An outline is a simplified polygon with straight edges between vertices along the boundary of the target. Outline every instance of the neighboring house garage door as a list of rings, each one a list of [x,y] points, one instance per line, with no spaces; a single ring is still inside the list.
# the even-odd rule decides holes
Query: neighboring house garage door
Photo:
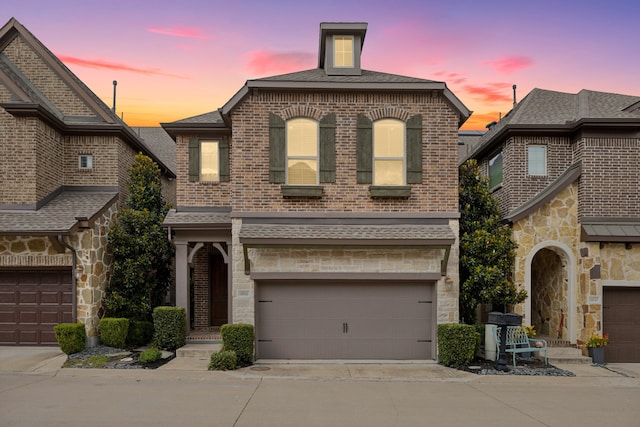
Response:
[[[258,282],[257,287],[256,313],[257,357],[264,359],[433,359],[432,347],[435,306],[433,299],[435,285],[431,283],[345,282],[320,283],[314,282]]]
[[[53,326],[59,323],[67,323],[72,322],[72,280],[70,268],[63,270],[14,270],[10,271],[0,270],[0,345],[27,345],[56,344]]]
[[[610,363],[618,362],[619,363],[640,362],[640,288],[619,288],[605,287],[603,297],[603,331],[609,335],[609,343],[605,349],[605,362]]]

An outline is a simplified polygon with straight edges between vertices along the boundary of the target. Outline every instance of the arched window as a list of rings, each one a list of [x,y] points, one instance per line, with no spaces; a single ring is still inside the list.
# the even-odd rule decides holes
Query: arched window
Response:
[[[402,121],[394,119],[383,119],[373,122],[373,184],[378,186],[399,185],[405,185],[406,156],[405,141],[405,125]]]
[[[286,183],[292,185],[317,185],[319,181],[319,166],[318,158],[319,154],[318,141],[318,123],[314,120],[306,118],[296,118],[287,121],[286,130],[286,153],[287,158],[286,179]]]

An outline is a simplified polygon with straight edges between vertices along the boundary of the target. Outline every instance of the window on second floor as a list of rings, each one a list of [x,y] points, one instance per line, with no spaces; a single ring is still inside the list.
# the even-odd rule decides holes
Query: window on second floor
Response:
[[[404,123],[395,119],[384,119],[373,122],[373,185],[405,185],[405,132]]]
[[[528,149],[528,174],[530,175],[543,176],[547,175],[547,147],[544,145],[529,145],[527,149]]]
[[[296,118],[287,121],[286,135],[287,157],[287,168],[286,183],[292,185],[318,185],[318,164],[318,123],[314,120],[306,118]]]
[[[489,164],[489,188],[493,188],[503,183],[503,159],[502,152],[500,152],[490,159]]]
[[[213,183],[229,181],[229,143],[227,137],[223,137],[219,139],[210,139],[200,140],[196,138],[189,139],[189,182],[200,182]]]
[[[354,67],[354,36],[334,36],[334,67],[346,67],[350,68]]]
[[[78,165],[80,170],[92,170],[93,168],[93,155],[87,154],[83,154],[78,156]]]

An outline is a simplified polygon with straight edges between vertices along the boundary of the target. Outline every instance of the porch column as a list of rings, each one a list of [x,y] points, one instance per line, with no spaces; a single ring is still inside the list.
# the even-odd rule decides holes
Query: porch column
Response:
[[[189,275],[188,260],[188,246],[186,242],[175,243],[176,271],[176,306],[184,308],[186,317],[186,332],[189,333],[190,329],[190,317],[189,294],[189,280],[188,273]]]

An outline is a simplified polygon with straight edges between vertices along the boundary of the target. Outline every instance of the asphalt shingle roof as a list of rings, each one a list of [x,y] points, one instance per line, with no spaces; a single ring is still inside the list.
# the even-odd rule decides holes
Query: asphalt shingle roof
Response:
[[[240,233],[240,241],[269,240],[298,240],[305,239],[312,243],[350,240],[355,241],[386,241],[390,244],[399,241],[412,241],[418,243],[427,244],[432,241],[437,241],[443,244],[452,244],[456,237],[448,225],[340,225],[262,224],[243,224]]]
[[[64,191],[38,210],[0,210],[0,234],[65,234],[72,230],[80,219],[90,219],[115,200],[118,192],[100,191]]]
[[[230,212],[214,212],[210,211],[202,212],[179,212],[172,208],[167,214],[162,225],[166,226],[187,228],[192,227],[197,228],[199,225],[204,227],[214,225],[231,225]]]
[[[214,111],[187,118],[176,121],[170,124],[220,124],[224,123],[221,115],[217,110]]]
[[[361,75],[327,75],[323,69],[317,68],[307,70],[257,79],[255,81],[293,82],[321,82],[344,83],[438,83],[442,82],[380,72],[372,71],[363,69]]]
[[[132,130],[142,139],[143,143],[150,151],[154,152],[159,159],[169,168],[174,172],[176,171],[176,146],[174,141],[164,129],[160,127],[133,127]]]

